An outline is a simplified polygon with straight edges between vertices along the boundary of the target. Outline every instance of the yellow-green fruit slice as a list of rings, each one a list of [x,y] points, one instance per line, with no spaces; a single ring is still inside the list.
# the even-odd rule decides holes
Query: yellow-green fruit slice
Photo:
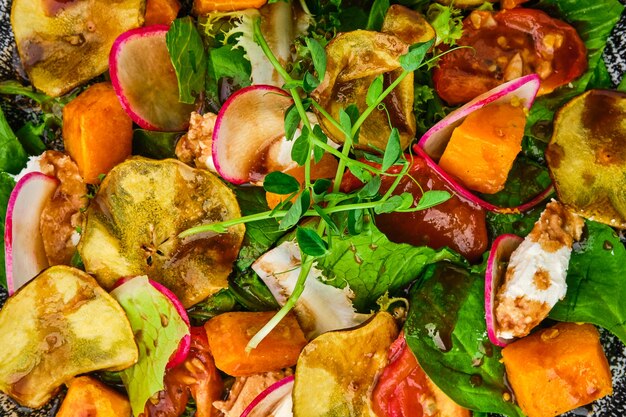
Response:
[[[556,115],[554,123],[554,131],[546,152],[546,156],[559,199],[571,209],[584,217],[622,229],[626,228],[626,94],[608,90],[590,90],[567,103]]]
[[[55,266],[45,270],[10,298],[0,312],[0,370],[0,390],[9,395],[22,405],[33,408],[40,407],[52,398],[61,385],[77,375],[97,370],[119,370],[129,367],[137,361],[138,353],[133,334],[124,311],[116,301],[96,283],[92,277],[80,270],[66,266]]]
[[[385,311],[377,314],[363,326],[348,330],[325,333],[315,339],[304,348],[297,363],[293,396],[295,417],[376,416],[372,408],[371,393],[377,376],[387,364],[387,350],[399,333],[393,317]]]
[[[107,70],[109,53],[114,40],[125,31],[141,26],[144,20],[145,0],[13,0],[11,14],[11,22],[18,50],[22,64],[33,85],[47,94],[54,97],[61,95]]]
[[[186,308],[227,287],[227,278],[239,251],[245,230],[243,225],[233,226],[224,234],[204,233],[180,239],[177,234],[191,227],[240,217],[240,210],[233,192],[214,175],[206,170],[194,169],[174,159],[158,161],[141,158],[126,160],[109,172],[86,212],[86,218],[78,248],[87,272],[92,273],[103,287],[110,290],[120,277],[145,275],[169,288],[181,301]]]

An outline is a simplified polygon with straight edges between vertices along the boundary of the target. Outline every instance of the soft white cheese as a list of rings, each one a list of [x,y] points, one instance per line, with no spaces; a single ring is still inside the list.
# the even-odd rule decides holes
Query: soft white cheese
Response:
[[[297,302],[295,309],[302,327],[309,339],[329,331],[348,328],[356,326],[368,319],[371,315],[356,313],[351,300],[352,294],[349,288],[340,289],[323,283],[324,278],[321,271],[313,266],[308,274],[304,290]],[[295,242],[287,241],[263,255],[253,264],[252,268],[266,284],[279,304],[283,305],[294,290],[301,268],[300,252],[298,246]]]
[[[529,239],[525,239],[512,255],[508,268],[514,268],[514,272],[503,293],[505,297],[515,298],[520,297],[544,303],[552,307],[565,296],[567,288],[566,281],[566,275],[571,254],[571,250],[566,245],[554,252],[545,251],[540,244]],[[534,280],[535,274],[543,270],[549,276],[550,284],[548,288],[543,290],[537,287]]]

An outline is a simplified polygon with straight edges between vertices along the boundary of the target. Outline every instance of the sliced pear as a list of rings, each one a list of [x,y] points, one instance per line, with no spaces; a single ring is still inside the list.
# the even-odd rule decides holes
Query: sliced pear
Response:
[[[125,161],[111,170],[102,183],[99,191],[86,212],[86,219],[78,248],[87,272],[92,273],[103,287],[110,290],[120,277],[143,275],[166,286],[178,297],[186,308],[227,287],[227,278],[239,251],[245,230],[243,225],[233,226],[224,234],[204,233],[180,239],[177,234],[191,227],[240,217],[240,210],[233,192],[209,171],[192,168],[174,159],[158,161],[140,158]]]
[[[123,32],[141,26],[144,20],[145,0],[13,0],[11,14],[11,22],[21,62],[33,85],[47,94],[54,97],[61,95],[107,70],[109,53],[114,40]]]
[[[626,93],[609,90],[590,90],[567,103],[556,115],[554,123],[554,131],[546,152],[546,157],[559,199],[580,216],[626,230]]]
[[[133,334],[127,318],[121,306],[87,274],[77,269],[66,266],[55,266],[45,270],[11,297],[0,312],[0,373],[0,390],[6,393],[23,406],[37,408],[48,402],[62,385],[76,375],[97,370],[119,370],[129,367],[137,361],[138,353]]]
[[[293,393],[294,409],[294,416],[303,417],[365,416],[377,417],[372,408],[371,393],[377,376],[387,364],[387,350],[398,334],[398,329],[392,316],[384,311],[376,315],[362,326],[349,330],[325,333],[315,339],[304,348],[297,363]]]

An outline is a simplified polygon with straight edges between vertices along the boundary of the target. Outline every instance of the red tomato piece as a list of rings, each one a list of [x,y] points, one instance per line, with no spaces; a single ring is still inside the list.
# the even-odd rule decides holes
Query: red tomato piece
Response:
[[[452,105],[462,104],[491,89],[507,81],[532,73],[537,73],[541,79],[540,95],[550,93],[555,89],[572,81],[584,73],[587,68],[586,47],[573,27],[538,10],[522,8],[516,8],[497,12],[483,11],[474,11],[464,20],[463,35],[457,44],[472,47],[456,50],[442,57],[433,77],[437,92],[443,100]]]
[[[179,365],[166,371],[164,379],[165,389],[159,393],[156,401],[147,401],[145,417],[179,417],[184,411],[190,395],[194,398],[197,408],[196,417],[214,417],[219,413],[212,405],[213,401],[220,400],[223,389],[222,380],[215,366],[213,358],[210,352],[207,336],[203,327],[191,327],[191,345],[189,354],[186,360]]]
[[[389,363],[382,373],[374,389],[372,397],[374,412],[380,417],[417,417],[428,416],[451,417],[470,417],[470,411],[456,404],[439,389],[425,373],[408,347],[402,332],[391,346],[388,353]]]
[[[376,215],[376,226],[391,240],[398,243],[407,243],[417,246],[425,245],[435,249],[449,247],[458,252],[472,262],[479,261],[482,255],[487,248],[488,241],[484,210],[474,203],[457,195],[437,173],[431,170],[423,159],[415,156],[407,155],[407,159],[413,162],[407,175],[400,182],[393,194],[412,193],[416,205],[425,190],[447,190],[452,194],[452,198],[445,202],[429,209],[408,213],[392,213]],[[342,189],[346,191],[353,190],[363,185],[348,171],[342,182]],[[394,182],[395,177],[383,176],[380,191],[383,195]],[[397,174],[399,167],[393,167],[388,172]],[[378,164],[369,163],[374,166]]]

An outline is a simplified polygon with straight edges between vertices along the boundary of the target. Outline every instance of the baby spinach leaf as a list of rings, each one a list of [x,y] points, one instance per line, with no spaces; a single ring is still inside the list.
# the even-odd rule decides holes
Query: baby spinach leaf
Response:
[[[172,24],[166,35],[166,43],[169,54],[176,73],[179,87],[179,101],[185,103],[194,103],[198,94],[204,91],[207,68],[207,55],[200,35],[191,17],[187,17],[176,19]]]
[[[267,251],[284,233],[279,228],[278,222],[274,219],[267,219],[246,223],[246,229],[242,245],[236,263],[236,267],[241,271],[246,270],[259,256]],[[265,197],[265,193],[261,187],[236,187],[235,192],[243,216],[255,214],[269,210]]]
[[[1,109],[0,110],[0,171],[16,174],[24,167],[28,158],[25,150],[11,129]]]
[[[142,129],[135,129],[133,132],[133,154],[147,157],[155,159],[175,158],[175,150],[178,139],[182,134],[182,132],[164,132],[150,131]]]
[[[240,272],[235,274],[229,278],[229,289],[236,301],[248,311],[275,311],[280,308],[273,295],[264,283],[253,270],[249,269],[244,272]]]
[[[364,217],[362,232],[355,236],[349,236],[333,239],[332,249],[317,261],[317,266],[328,279],[326,283],[343,289],[347,284],[355,294],[354,305],[358,311],[367,312],[375,303],[378,298],[387,292],[392,294],[404,288],[420,274],[425,266],[443,260],[450,260],[456,262],[461,262],[460,256],[446,249],[436,250],[426,247],[417,247],[407,244],[400,244],[389,241],[385,235],[379,231],[368,217]]]
[[[6,212],[10,195],[15,185],[15,182],[9,174],[2,172],[0,174],[0,220],[0,235],[4,237],[5,225],[4,220],[6,216]],[[5,264],[5,257],[4,238],[0,247],[0,286],[7,288]]]
[[[435,383],[440,388],[457,403],[475,411],[498,413],[510,416],[523,416],[521,410],[512,403],[503,400],[503,394],[509,392],[504,382],[505,369],[500,360],[500,349],[492,345],[487,337],[484,308],[484,278],[471,273],[464,268],[445,262],[428,266],[424,272],[422,285],[414,286],[410,294],[410,308],[404,330],[407,342],[422,367]]]
[[[134,278],[115,289],[111,294],[120,304],[125,311],[133,331],[139,352],[139,358],[136,364],[121,372],[121,377],[128,392],[133,413],[136,417],[144,412],[146,402],[155,394],[164,388],[164,379],[165,369],[170,357],[177,349],[182,338],[189,333],[189,329],[168,298],[152,286],[146,276]]]
[[[561,321],[576,322],[588,322],[605,328],[617,336],[622,342],[626,343],[626,305],[623,300],[626,299],[626,287],[624,283],[624,265],[626,265],[626,249],[613,230],[608,226],[592,221],[586,221],[586,238],[576,244],[571,257],[567,277],[567,295],[563,300],[557,303],[550,313],[550,318]]]
[[[390,6],[389,0],[375,0],[371,7],[367,23],[366,29],[371,30],[380,31],[382,27],[386,13]]]

